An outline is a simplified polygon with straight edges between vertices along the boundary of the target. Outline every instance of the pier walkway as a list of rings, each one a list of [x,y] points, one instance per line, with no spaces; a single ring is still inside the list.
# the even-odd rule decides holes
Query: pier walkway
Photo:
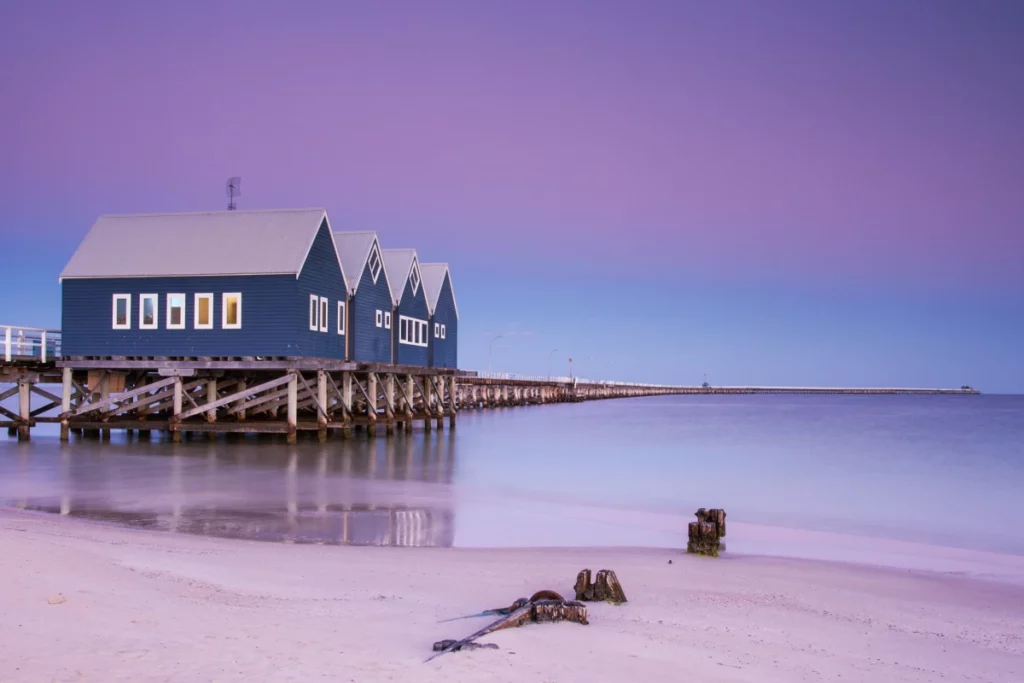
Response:
[[[459,410],[648,396],[702,394],[977,394],[974,389],[925,389],[677,386],[465,371],[308,358],[154,358],[132,357],[83,358],[62,356],[60,331],[0,325],[0,427],[26,441],[33,426],[48,423],[59,424],[62,441],[72,433],[87,437],[108,438],[112,429],[135,431],[145,440],[155,430],[168,432],[175,442],[186,433],[279,433],[293,443],[300,432],[313,432],[323,441],[331,432],[348,439],[354,431],[391,434],[397,429],[412,431],[414,422],[421,422],[424,429],[454,427]],[[6,407],[17,396],[17,407]]]

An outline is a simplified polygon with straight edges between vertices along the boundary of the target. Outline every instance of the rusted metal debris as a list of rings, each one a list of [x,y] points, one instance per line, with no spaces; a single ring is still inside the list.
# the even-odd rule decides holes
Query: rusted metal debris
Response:
[[[610,570],[598,570],[595,580],[591,583],[591,572],[588,568],[579,572],[574,588],[577,601],[602,601],[614,604],[621,604],[628,601],[614,571]]]
[[[517,627],[530,623],[550,623],[560,621],[570,621],[584,625],[588,624],[586,606],[580,602],[559,599],[516,600],[512,605],[517,607],[497,621],[469,636],[460,640],[443,640],[434,644],[435,654],[425,660],[428,662],[445,653],[471,648],[479,638],[501,629]],[[549,594],[558,595],[551,591],[541,591],[534,596]]]
[[[722,509],[710,509],[700,508],[696,513],[697,521],[689,523],[687,553],[718,557],[719,552],[725,549],[720,539],[726,535],[726,512]]]

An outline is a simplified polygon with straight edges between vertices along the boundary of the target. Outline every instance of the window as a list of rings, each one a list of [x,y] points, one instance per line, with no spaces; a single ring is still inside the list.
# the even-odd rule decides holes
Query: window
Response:
[[[418,266],[414,263],[410,276],[410,282],[412,286],[412,290],[414,295],[417,293],[420,282],[420,278]]]
[[[158,326],[157,316],[158,294],[140,294],[140,310],[139,329],[156,329]]]
[[[391,322],[392,314],[388,311],[384,311],[384,329],[391,329]]]
[[[375,325],[379,328],[383,327],[383,312],[378,309],[375,315]]]
[[[436,338],[440,338],[440,324],[435,322],[434,327],[434,337]]]
[[[372,248],[370,255],[368,259],[368,263],[374,284],[376,284],[379,274],[382,268],[382,263],[378,247],[375,242]]]
[[[167,294],[167,302],[166,329],[184,329],[185,325],[185,294]]]
[[[320,297],[320,332],[326,333],[328,330],[328,310],[329,302],[326,297]]]
[[[337,333],[341,335],[345,334],[345,315],[346,305],[344,301],[339,301],[337,307]]]
[[[131,304],[131,294],[114,294],[113,299],[112,324],[113,329],[131,329],[131,316],[130,312]]]
[[[194,316],[194,329],[212,329],[213,325],[212,319],[213,315],[213,293],[195,293]]]
[[[318,331],[319,327],[319,323],[318,319],[319,313],[319,296],[312,294],[309,297],[309,329],[312,331]]]
[[[424,347],[428,346],[428,325],[427,321],[411,318],[404,316],[399,316],[399,329],[400,333],[399,338],[400,343]]]
[[[222,329],[240,329],[242,317],[242,293],[224,293],[222,296]]]
[[[441,339],[445,339],[446,337],[446,325],[442,324],[441,327]]]

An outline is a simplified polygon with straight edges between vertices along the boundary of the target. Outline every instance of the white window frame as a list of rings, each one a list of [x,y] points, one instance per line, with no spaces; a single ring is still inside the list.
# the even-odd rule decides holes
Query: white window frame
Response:
[[[323,333],[328,332],[329,312],[329,300],[325,297],[320,297],[319,301],[320,313],[320,324],[319,331]]]
[[[421,277],[419,271],[418,264],[414,263],[409,278],[411,282],[412,286],[412,291],[415,296],[418,292],[418,289],[421,283]]]
[[[440,324],[435,322],[434,325],[434,338],[436,339],[440,339]]]
[[[200,330],[213,329],[214,309],[214,297],[213,293],[196,293],[194,296],[194,329]],[[208,310],[209,318],[208,322],[204,324],[200,322],[200,301],[206,298],[209,302]]]
[[[310,294],[309,297],[309,327],[310,331],[319,331],[319,312],[320,308],[318,295]]]
[[[445,324],[441,324],[441,338],[442,340],[446,339],[446,326]]]
[[[392,315],[390,311],[385,311],[383,316],[384,320],[384,328],[391,330]]]
[[[131,329],[131,324],[132,318],[131,311],[131,307],[132,294],[114,294],[112,300],[112,329]],[[117,303],[122,300],[125,301],[126,313],[124,324],[118,324],[117,319]]]
[[[419,347],[428,347],[429,331],[429,326],[428,321],[401,315],[399,317],[399,343]],[[422,341],[415,341],[417,337]],[[405,321],[404,327],[401,323]]]
[[[139,297],[139,329],[145,329],[150,330],[159,328],[159,304],[159,294],[140,294]],[[153,301],[153,322],[149,324],[145,323],[145,318],[144,314],[146,301]]]
[[[337,334],[341,335],[345,335],[346,315],[346,301],[337,301],[337,313],[338,317],[337,328]]]
[[[183,293],[170,293],[166,295],[166,312],[165,329],[185,329],[185,325],[187,310],[187,296]],[[173,308],[172,303],[175,297],[180,298],[181,302],[181,310],[180,323],[176,324],[172,323],[172,312]]]
[[[372,278],[374,285],[377,282],[379,275],[383,268],[383,264],[380,252],[376,242],[375,242],[368,257],[367,262],[370,268]]]
[[[242,292],[226,292],[222,294],[222,329],[242,329]],[[228,308],[227,304],[230,297],[237,297],[238,301],[238,311],[237,322],[233,324],[227,323],[228,315]]]
[[[383,327],[383,310],[377,309],[375,313],[375,325],[378,329]]]

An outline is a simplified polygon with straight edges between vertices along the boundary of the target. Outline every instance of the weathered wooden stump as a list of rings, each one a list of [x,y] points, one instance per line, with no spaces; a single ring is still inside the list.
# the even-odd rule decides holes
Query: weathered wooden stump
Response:
[[[447,639],[433,643],[433,651],[438,652],[447,651],[451,652],[463,650],[486,649],[498,649],[498,645],[493,643],[486,643],[482,644],[473,642],[462,643],[453,639]]]
[[[721,509],[710,509],[700,508],[696,513],[697,521],[689,523],[687,553],[717,557],[720,551],[724,551],[724,544],[719,540],[725,536],[726,528],[725,524],[726,512]]]
[[[591,583],[591,572],[588,568],[579,572],[574,588],[577,601],[603,601],[615,604],[621,604],[628,601],[614,571],[610,570],[598,570],[595,580]]]
[[[560,621],[568,621],[585,625],[589,623],[587,617],[587,609],[585,605],[577,601],[551,600],[543,600],[533,603],[532,620],[538,623],[548,623]]]

